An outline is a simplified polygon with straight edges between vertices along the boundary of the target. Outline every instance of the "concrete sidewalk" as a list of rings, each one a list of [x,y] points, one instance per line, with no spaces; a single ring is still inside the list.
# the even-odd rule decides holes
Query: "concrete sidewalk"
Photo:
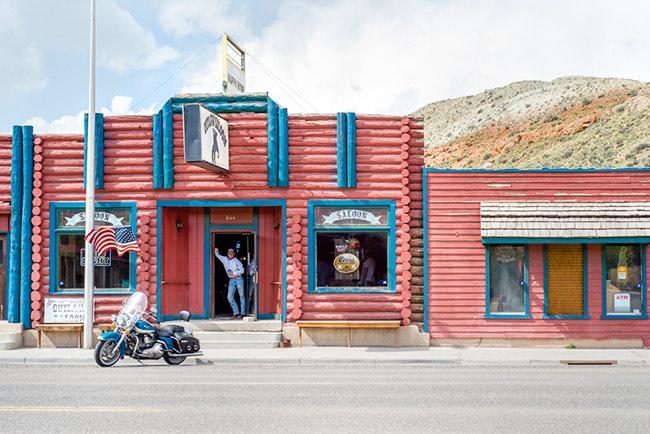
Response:
[[[267,365],[307,366],[334,364],[339,365],[359,364],[363,365],[404,364],[467,366],[559,366],[564,361],[580,361],[584,362],[613,361],[618,365],[643,367],[650,366],[650,350],[638,349],[558,349],[536,348],[413,348],[341,347],[304,347],[298,348],[255,349],[232,349],[204,350],[204,357],[188,359],[183,365],[211,365],[244,364]],[[16,350],[0,351],[0,365],[44,364],[49,365],[83,365],[94,366],[93,352],[89,350],[73,349],[46,349],[24,348]],[[127,358],[117,364],[139,365],[138,361]],[[166,364],[161,360],[155,361],[147,360],[142,364]]]

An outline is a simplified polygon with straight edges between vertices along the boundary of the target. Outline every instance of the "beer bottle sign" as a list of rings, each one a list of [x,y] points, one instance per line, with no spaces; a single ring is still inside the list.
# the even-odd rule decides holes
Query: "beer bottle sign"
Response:
[[[624,246],[620,249],[617,270],[617,281],[623,283],[627,283],[629,274],[628,270],[627,261],[627,250]]]

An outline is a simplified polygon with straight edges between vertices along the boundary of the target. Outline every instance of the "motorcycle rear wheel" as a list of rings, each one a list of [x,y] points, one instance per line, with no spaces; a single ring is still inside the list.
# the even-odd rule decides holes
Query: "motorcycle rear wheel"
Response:
[[[171,355],[168,353],[163,353],[163,358],[167,364],[172,365],[179,365],[185,361],[187,357],[183,356],[175,356]]]
[[[111,356],[111,352],[115,349],[117,342],[110,340],[106,341],[99,341],[95,349],[94,353],[94,357],[97,364],[101,367],[110,367],[114,365],[118,361],[120,357],[120,352],[118,348]]]

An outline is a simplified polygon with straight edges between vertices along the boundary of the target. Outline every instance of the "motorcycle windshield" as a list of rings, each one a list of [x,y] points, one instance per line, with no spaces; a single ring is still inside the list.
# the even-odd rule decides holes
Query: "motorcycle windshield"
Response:
[[[146,310],[148,302],[147,301],[147,297],[141,292],[136,292],[127,298],[125,303],[120,312],[120,314],[126,314],[130,319],[135,320],[139,319]]]

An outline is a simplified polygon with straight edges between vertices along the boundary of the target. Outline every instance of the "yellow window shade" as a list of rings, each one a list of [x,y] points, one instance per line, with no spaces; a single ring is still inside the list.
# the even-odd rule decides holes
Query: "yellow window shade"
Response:
[[[547,245],[547,258],[548,270],[547,274],[548,298],[548,315],[583,315],[584,311],[583,294],[584,289],[583,286],[583,249],[581,245],[572,245],[556,244],[558,245]]]

